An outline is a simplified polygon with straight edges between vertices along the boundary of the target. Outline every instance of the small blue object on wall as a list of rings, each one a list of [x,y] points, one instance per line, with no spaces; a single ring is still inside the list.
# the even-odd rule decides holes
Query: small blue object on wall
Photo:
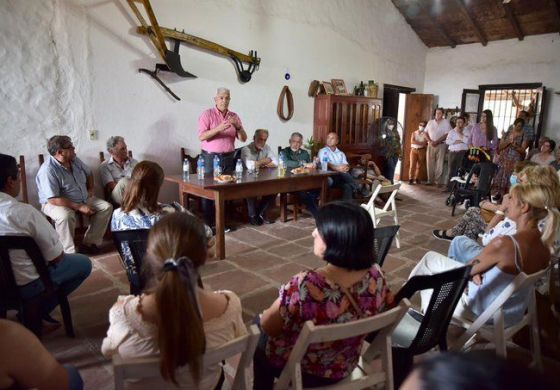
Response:
[[[286,72],[284,76],[285,80],[290,80],[291,76],[290,73]]]

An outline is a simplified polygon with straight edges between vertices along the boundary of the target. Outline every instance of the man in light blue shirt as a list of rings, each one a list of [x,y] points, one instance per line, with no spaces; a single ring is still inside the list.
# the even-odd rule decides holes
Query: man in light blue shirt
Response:
[[[49,139],[47,146],[50,156],[41,166],[37,175],[36,180],[42,211],[55,222],[55,227],[66,253],[75,253],[74,232],[77,212],[89,217],[89,225],[84,237],[80,252],[95,254],[102,240],[112,213],[112,206],[107,202],[93,196],[93,188],[94,182],[92,172],[76,155],[74,146],[69,136],[54,136]]]
[[[357,190],[357,186],[349,172],[350,168],[345,155],[342,151],[337,148],[339,140],[338,136],[335,132],[331,132],[327,136],[326,142],[327,146],[321,149],[318,154],[321,164],[323,164],[326,158],[328,165],[328,169],[339,173],[330,177],[329,178],[329,186],[341,189],[343,193],[342,198],[344,200],[351,200],[354,192]]]

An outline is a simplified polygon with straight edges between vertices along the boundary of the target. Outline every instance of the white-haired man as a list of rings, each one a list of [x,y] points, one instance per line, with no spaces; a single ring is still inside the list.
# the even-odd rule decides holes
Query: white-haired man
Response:
[[[229,89],[219,87],[214,98],[215,107],[205,110],[200,116],[198,120],[198,136],[201,143],[201,153],[204,159],[206,173],[213,173],[213,161],[216,154],[220,159],[221,168],[223,172],[230,173],[234,171],[235,165],[234,157],[235,149],[235,140],[238,139],[242,142],[246,142],[247,136],[239,116],[233,112],[229,111],[229,106],[231,98]],[[202,206],[205,220],[208,225],[215,226],[213,200],[202,199]]]
[[[107,141],[107,150],[111,157],[100,165],[99,172],[105,193],[110,197],[112,201],[119,205],[121,204],[125,189],[134,168],[138,162],[135,159],[129,158],[127,146],[123,137],[119,136],[111,136]]]

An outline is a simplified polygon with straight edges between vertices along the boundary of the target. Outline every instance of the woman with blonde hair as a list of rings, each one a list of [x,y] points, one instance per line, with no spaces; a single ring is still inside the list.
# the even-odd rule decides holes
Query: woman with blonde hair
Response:
[[[465,316],[473,319],[480,315],[514,279],[521,272],[532,274],[548,267],[554,247],[554,239],[559,226],[558,193],[554,188],[540,184],[520,184],[512,187],[506,216],[516,223],[517,231],[513,235],[497,237],[486,246],[477,257],[469,261],[473,266],[471,273],[472,278],[455,311],[455,316]],[[435,252],[428,252],[412,271],[410,277],[418,275],[432,275],[465,265]],[[512,295],[504,305],[505,325],[509,327],[520,321],[524,314],[527,304],[527,290],[521,290]],[[421,291],[422,310],[426,310],[431,296],[431,291]],[[542,219],[546,221],[541,234],[538,224]]]
[[[139,296],[120,296],[109,312],[110,326],[102,346],[102,352],[107,358],[117,353],[125,359],[159,354],[162,378],[152,378],[129,384],[128,388],[159,389],[193,388],[204,389],[213,389],[223,381],[223,373],[219,366],[201,368],[201,358],[206,350],[216,348],[247,333],[241,317],[241,304],[239,298],[231,291],[208,291],[197,286],[198,272],[207,259],[207,239],[203,225],[198,219],[185,213],[174,213],[164,217],[153,226],[149,233],[146,260],[143,266],[147,282],[146,292]]]

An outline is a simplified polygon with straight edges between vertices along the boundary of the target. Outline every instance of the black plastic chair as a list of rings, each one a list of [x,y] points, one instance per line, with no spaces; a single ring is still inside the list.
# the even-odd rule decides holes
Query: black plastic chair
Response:
[[[382,267],[386,257],[391,247],[393,241],[401,225],[394,225],[392,226],[379,227],[374,229],[374,241],[375,263]]]
[[[469,172],[465,184],[454,185],[452,192],[446,200],[446,204],[452,207],[451,215],[454,216],[456,205],[464,202],[468,202],[466,208],[473,206],[478,207],[480,200],[490,197],[491,184],[493,178],[497,172],[498,168],[496,164],[489,162],[482,162],[480,163],[476,163]],[[478,176],[478,182],[476,187],[471,183],[473,174]]]
[[[144,286],[144,282],[141,273],[142,261],[145,255],[149,229],[138,229],[136,230],[114,231],[112,233],[114,244],[118,251],[124,268],[127,274],[130,286],[130,294],[137,295],[141,293]],[[126,254],[130,251],[130,255]]]
[[[42,331],[43,303],[48,300],[56,299],[60,307],[67,336],[74,337],[74,331],[69,303],[66,294],[51,280],[46,263],[39,248],[32,237],[24,236],[0,236],[0,318],[6,318],[8,310],[17,310],[22,323],[41,339]],[[16,284],[9,254],[10,250],[24,250],[30,258],[34,265],[45,288],[43,292],[33,298],[25,300],[20,296],[19,289]]]
[[[393,333],[392,338],[393,346],[392,350],[394,382],[395,388],[399,388],[406,377],[412,369],[414,355],[422,354],[438,346],[441,351],[447,351],[447,330],[454,311],[470,278],[471,266],[469,265],[438,274],[426,276],[414,276],[402,287],[395,297],[395,305],[404,298],[410,299],[417,291],[433,289],[433,293],[426,313],[422,314],[412,309],[405,315]]]

